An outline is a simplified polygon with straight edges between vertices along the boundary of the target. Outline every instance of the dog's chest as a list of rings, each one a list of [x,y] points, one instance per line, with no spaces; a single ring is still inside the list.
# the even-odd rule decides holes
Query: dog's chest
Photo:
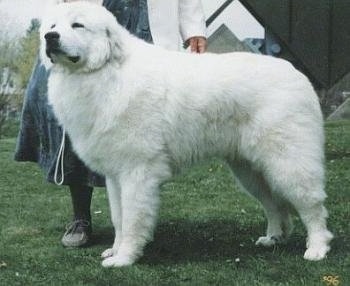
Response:
[[[137,107],[133,104],[128,105],[128,101],[123,101],[117,98],[117,96],[107,97],[101,90],[97,90],[96,86],[102,86],[98,83],[85,85],[81,81],[77,87],[75,81],[68,80],[64,81],[59,81],[52,77],[49,82],[49,100],[53,107],[59,121],[65,128],[72,142],[74,149],[82,160],[90,167],[94,170],[104,174],[116,169],[120,161],[131,160],[135,157],[137,152],[134,150],[139,150],[140,146],[147,145],[144,141],[154,134],[150,129],[144,126],[150,124],[142,119],[143,112],[136,112]],[[110,163],[109,164],[111,155],[121,159]],[[115,87],[108,87],[104,86],[104,90],[111,90],[115,92]]]

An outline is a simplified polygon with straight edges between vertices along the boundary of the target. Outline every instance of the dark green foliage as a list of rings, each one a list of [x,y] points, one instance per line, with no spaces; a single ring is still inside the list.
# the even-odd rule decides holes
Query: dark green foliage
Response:
[[[8,128],[11,122],[7,122],[9,119],[8,110],[16,111],[18,115],[22,108],[23,97],[24,91],[29,80],[33,67],[35,59],[38,53],[39,41],[39,35],[38,31],[39,25],[39,20],[32,19],[31,25],[27,31],[26,36],[19,39],[14,39],[10,38],[6,35],[0,34],[0,138],[8,135]],[[12,87],[9,93],[7,86]]]

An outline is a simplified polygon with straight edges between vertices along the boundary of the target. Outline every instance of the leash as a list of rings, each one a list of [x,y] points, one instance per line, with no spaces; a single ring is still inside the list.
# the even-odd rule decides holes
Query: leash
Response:
[[[54,180],[55,184],[60,186],[63,184],[64,180],[64,159],[65,141],[65,129],[63,126],[62,133],[62,138],[60,147],[57,158],[56,163],[54,175]],[[60,167],[61,173],[61,177],[59,181],[58,179],[58,175],[59,165],[61,165]]]

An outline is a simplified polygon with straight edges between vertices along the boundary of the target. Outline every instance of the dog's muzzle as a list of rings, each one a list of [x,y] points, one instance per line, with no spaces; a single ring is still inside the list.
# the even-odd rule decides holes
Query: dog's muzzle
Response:
[[[62,50],[60,46],[60,34],[56,32],[49,32],[45,34],[44,37],[46,41],[46,55],[51,59],[52,63],[53,61],[52,55],[63,54],[61,55],[66,55],[66,53],[63,51]],[[71,62],[75,63],[79,61],[80,57],[78,56],[68,56],[67,54],[67,57]]]
[[[46,41],[46,53],[47,55],[51,60],[52,56],[50,55],[55,54],[60,52],[60,41],[59,43],[60,35],[56,32],[48,32],[50,33],[46,33],[44,37]]]

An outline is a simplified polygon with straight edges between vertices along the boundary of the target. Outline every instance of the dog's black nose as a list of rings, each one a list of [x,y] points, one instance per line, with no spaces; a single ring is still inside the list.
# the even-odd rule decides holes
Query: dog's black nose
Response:
[[[55,32],[49,32],[45,34],[44,38],[48,41],[57,41],[60,37],[59,33]]]
[[[55,32],[49,32],[45,34],[44,37],[46,40],[46,54],[51,60],[52,58],[52,54],[56,54],[60,52],[60,46],[59,39],[60,37],[59,33]]]

